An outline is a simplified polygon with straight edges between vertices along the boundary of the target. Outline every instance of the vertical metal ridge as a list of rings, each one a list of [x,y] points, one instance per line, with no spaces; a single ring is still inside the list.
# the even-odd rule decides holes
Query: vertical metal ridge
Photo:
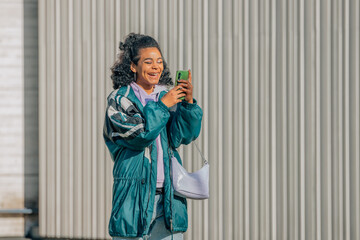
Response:
[[[212,201],[209,201],[209,218],[212,220],[208,222],[212,227],[210,228],[209,235],[210,239],[218,239],[220,234],[219,232],[220,230],[219,225],[223,223],[214,220],[219,218],[219,206],[217,205],[219,200],[219,188],[222,184],[222,181],[215,181],[215,179],[219,179],[218,176],[220,161],[214,161],[214,166],[210,169],[212,177],[210,183],[212,187],[212,192],[214,192]],[[218,146],[217,142],[219,138],[217,126],[218,117],[217,106],[218,98],[217,83],[209,84],[208,91],[209,94],[208,101],[209,106],[208,110],[209,114],[209,129],[215,129],[212,133],[209,138],[209,160],[218,158],[218,153],[216,150]],[[209,68],[208,73],[209,73],[208,77],[214,76],[218,77],[217,68],[218,63],[217,58],[218,51],[217,50],[217,26],[216,12],[217,8],[216,1],[209,1],[208,8],[208,12],[209,16],[208,21],[209,22],[208,35],[209,40],[208,45],[209,49],[208,58],[210,59],[214,59],[215,61],[208,60]]]
[[[54,22],[55,11],[54,2],[51,2],[47,7],[48,20],[49,24],[47,25],[48,29],[47,47],[49,47],[48,56],[48,64],[49,71],[47,71],[47,79],[50,79],[47,91],[47,98],[49,99],[49,103],[46,111],[49,117],[47,120],[49,122],[47,132],[47,139],[51,140],[53,129],[56,129],[54,125],[55,121],[54,113],[55,109],[55,101],[53,96],[56,96],[55,93],[56,88],[55,87],[53,72],[55,71],[55,66],[54,59],[55,55],[54,51],[55,47],[55,38],[53,29],[55,29],[55,20]],[[48,167],[47,173],[47,177],[48,183],[47,188],[49,196],[48,197],[48,206],[47,210],[49,214],[47,224],[48,236],[56,236],[56,205],[55,190],[56,184],[55,179],[56,181],[56,175],[54,166],[56,162],[55,155],[55,140],[49,141],[49,145],[46,147],[49,149],[47,158],[49,162]]]
[[[131,14],[129,14],[130,6],[130,0],[125,0],[125,4],[124,4],[124,0],[122,3],[126,6],[123,7],[124,12],[123,12],[125,20],[124,23],[125,28],[123,29],[124,31],[124,33],[129,33],[131,32],[130,25],[130,20]]]
[[[277,25],[276,16],[278,11],[276,9],[276,1],[272,0],[270,8],[271,36],[271,42],[270,40],[271,48],[270,55],[271,73],[270,84],[271,90],[270,94],[271,98],[271,105],[270,116],[271,120],[270,133],[270,140],[271,138],[270,148],[271,158],[270,156],[271,166],[271,204],[271,238],[269,238],[273,240],[278,239],[278,233],[277,229],[278,223],[277,219],[278,215],[277,210],[277,200],[278,202],[277,193],[278,190],[277,185],[277,148],[278,144],[277,139],[277,129],[276,125],[277,121],[277,106],[276,108],[277,100],[276,102],[278,92],[276,87],[277,81],[276,75],[277,76],[276,66],[277,62],[276,56],[277,52],[276,44],[277,34]]]
[[[179,1],[179,8],[181,8],[181,15],[179,19],[180,28],[185,29],[178,32],[183,32],[180,41],[183,41],[183,47],[178,54],[184,55],[183,62],[179,64],[186,70],[191,68],[194,89],[193,93],[199,104],[202,107],[204,102],[203,97],[203,92],[202,90],[207,83],[206,79],[203,79],[203,54],[201,32],[203,32],[202,16],[201,14],[193,15],[194,12],[199,12],[201,9],[201,2],[199,1],[194,2],[190,0],[186,0],[182,5]],[[189,230],[185,239],[199,239],[203,238],[206,226],[205,225],[204,216],[207,211],[205,207],[205,201],[192,201],[189,209],[191,222],[189,220]],[[200,155],[192,145],[192,152],[193,170],[199,169],[202,165]],[[204,131],[203,129],[197,143],[200,143],[200,148],[204,153],[204,139],[203,135]],[[197,227],[191,227],[197,223]],[[209,165],[213,166],[212,161]],[[183,20],[184,24],[180,24]],[[205,156],[208,160],[208,155]],[[186,237],[191,235],[191,238]],[[189,159],[191,163],[191,159]]]
[[[116,0],[113,0],[115,5],[113,9],[111,10],[115,16],[114,22],[112,24],[114,25],[115,37],[114,39],[110,39],[109,41],[113,40],[114,45],[112,49],[114,49],[113,52],[113,59],[115,60],[117,55],[119,51],[119,42],[123,40],[121,35],[123,23],[125,21],[120,21],[120,20],[122,16],[121,12],[122,8],[121,6],[121,2]],[[109,84],[105,84],[106,87]],[[105,81],[108,82],[110,82],[110,78],[109,81]]]
[[[288,64],[287,58],[288,54],[288,50],[287,27],[288,20],[287,13],[287,0],[282,0],[282,30],[283,28],[281,39],[282,37],[282,66],[287,66],[282,69],[281,77],[282,81],[282,121],[283,125],[282,132],[282,151],[283,171],[282,175],[283,191],[282,197],[283,209],[283,239],[289,239],[288,221],[289,223],[288,202],[288,172],[287,174],[288,166],[287,160],[288,158],[288,120],[287,122],[288,116],[288,93],[287,95],[288,87],[287,81],[288,77],[288,72],[287,68]]]
[[[265,135],[265,155],[263,161],[265,161],[265,170],[264,184],[265,190],[265,201],[264,205],[265,209],[265,216],[260,218],[265,218],[265,232],[264,236],[268,239],[271,239],[271,219],[272,211],[271,207],[272,195],[271,193],[273,184],[271,177],[272,173],[271,163],[272,159],[271,154],[271,144],[272,112],[272,97],[271,90],[273,65],[271,63],[272,53],[271,55],[272,39],[273,34],[272,29],[272,21],[271,17],[272,9],[271,5],[272,1],[265,1],[264,14],[264,26],[265,40],[264,44],[265,48],[265,59],[264,63],[266,71],[265,70],[264,82],[263,82],[265,94],[263,102],[264,102],[263,111],[265,111],[264,115]]]
[[[260,31],[259,28],[259,7],[258,0],[250,2],[250,11],[251,15],[249,19],[250,31],[250,36],[252,40],[249,45],[252,54],[249,54],[249,79],[250,77],[249,90],[250,94],[249,99],[250,108],[249,115],[250,120],[249,125],[249,131],[250,135],[249,137],[250,143],[249,152],[251,160],[249,164],[250,175],[249,179],[250,199],[251,197],[250,206],[251,213],[250,216],[250,238],[255,239],[259,239],[260,235],[259,233],[260,213],[259,208],[260,204],[259,189],[259,152],[258,154],[259,146],[259,138],[258,134],[259,122],[259,96],[258,92],[259,86],[259,36]]]
[[[178,69],[188,70],[192,64],[193,60],[192,57],[194,57],[191,53],[191,47],[188,43],[192,41],[192,27],[190,24],[189,13],[191,8],[187,7],[186,5],[188,1],[177,1],[177,5],[176,7],[178,14],[177,18],[179,19],[178,25],[178,33],[179,31],[178,40],[177,54],[178,58]],[[192,170],[190,171],[195,171],[201,167],[201,161],[199,157],[199,153],[192,147],[194,146],[190,146],[185,149],[186,154],[183,156],[186,160],[185,166]],[[193,214],[189,216],[188,224],[191,226],[195,222],[199,222],[202,216],[202,211],[200,203],[196,201],[188,201],[188,211],[192,212]],[[196,73],[192,72],[193,95],[198,101],[198,97],[199,87],[203,85],[199,83],[200,79]],[[186,234],[186,239],[191,235],[190,239],[196,239],[201,238],[201,226],[198,226],[198,228],[189,228]],[[201,137],[199,137],[198,143],[202,142],[200,141]],[[193,23],[194,27],[197,24]],[[176,75],[173,73],[174,77]]]
[[[69,60],[68,58],[69,79],[68,77],[70,91],[69,98],[69,113],[70,117],[69,122],[69,142],[68,140],[69,146],[69,174],[68,172],[69,180],[69,204],[68,208],[69,214],[69,219],[67,219],[69,225],[69,229],[68,236],[72,238],[74,237],[74,158],[74,119],[75,121],[74,114],[74,104],[73,106],[74,98],[74,65],[73,67],[74,61],[74,53],[73,55],[74,47],[74,38],[73,34],[74,30],[73,28],[74,20],[74,4],[73,0],[69,0],[68,8],[69,12],[68,30],[69,34],[68,44],[69,44],[68,52]]]
[[[299,152],[300,164],[300,239],[305,240],[306,238],[306,232],[305,217],[306,219],[305,210],[305,196],[306,192],[305,187],[305,153],[306,149],[305,142],[305,85],[305,55],[304,57],[305,51],[305,31],[304,27],[305,23],[304,1],[300,1],[299,14],[299,56],[300,54],[299,61],[299,78],[300,92],[299,96],[300,114],[299,118],[300,118],[299,130],[300,138],[300,144],[299,142],[300,148]]]
[[[258,63],[259,73],[259,116],[259,132],[262,136],[258,139],[259,145],[259,200],[259,239],[270,239],[271,236],[270,231],[270,200],[271,202],[270,194],[271,184],[269,162],[270,158],[269,143],[270,136],[269,132],[271,120],[270,115],[271,104],[270,91],[270,86],[269,82],[271,81],[270,72],[270,48],[271,30],[270,26],[271,20],[270,21],[269,1],[259,0],[259,59]]]
[[[189,34],[188,29],[185,29],[184,24],[185,19],[184,14],[185,14],[184,9],[184,2],[182,1],[178,1],[177,4],[179,4],[173,8],[177,10],[176,11],[175,18],[180,20],[178,22],[177,32],[175,33],[176,39],[178,45],[176,47],[177,51],[174,55],[178,57],[177,67],[180,69],[185,69],[185,62],[187,63],[184,55],[185,44],[184,40],[185,36]]]
[[[161,45],[162,51],[168,62],[169,60],[167,59],[168,53],[168,42],[166,38],[167,36],[167,23],[166,25],[168,14],[166,10],[167,10],[167,1],[160,3],[159,4],[159,34],[158,32],[159,36],[158,40],[160,45]]]
[[[83,132],[82,136],[83,142],[82,148],[83,152],[83,157],[81,160],[82,164],[83,190],[83,196],[84,196],[82,208],[83,226],[83,236],[90,238],[92,233],[91,226],[91,220],[93,213],[91,210],[92,201],[91,194],[92,189],[91,186],[91,175],[92,171],[91,156],[91,143],[93,135],[91,131],[92,122],[91,115],[91,102],[92,104],[91,97],[92,84],[91,77],[91,44],[93,40],[91,37],[91,26],[87,23],[91,22],[91,18],[90,14],[91,10],[91,1],[83,1],[83,6],[82,10],[83,12],[82,19],[83,29],[82,27],[83,42],[82,46],[83,50],[82,55],[82,62],[84,65],[82,69],[83,79],[84,83],[83,88],[83,103],[81,107],[82,111],[82,124]]]
[[[299,10],[295,1],[291,6],[292,12],[294,15],[292,24],[293,28],[291,36],[292,36],[292,48],[293,55],[291,60],[293,65],[292,69],[291,78],[293,79],[290,93],[293,94],[292,112],[291,116],[292,116],[293,125],[292,129],[293,133],[291,137],[293,142],[292,153],[294,179],[293,185],[294,209],[294,230],[293,234],[295,239],[301,239],[301,192],[301,173],[302,167],[301,156],[299,150],[301,146],[300,137],[300,131],[299,133],[301,117],[299,114],[300,103],[299,89],[299,85],[301,89],[301,76],[299,58],[300,53],[299,48],[300,43],[299,36],[299,14]]]
[[[295,159],[294,154],[294,129],[295,125],[294,116],[294,88],[293,84],[294,78],[294,62],[294,42],[293,38],[294,32],[294,22],[293,1],[289,1],[287,7],[288,20],[287,27],[288,32],[287,35],[288,43],[287,70],[288,83],[287,86],[288,98],[288,102],[287,109],[288,107],[287,118],[288,122],[287,139],[289,143],[288,147],[287,152],[289,158],[288,167],[288,193],[287,191],[288,197],[288,205],[289,209],[288,214],[288,237],[291,239],[298,240],[295,232],[297,227],[295,222],[296,220],[296,200],[293,189],[296,189],[295,180],[294,163]]]
[[[60,116],[59,115],[61,129],[60,129],[63,134],[70,137],[69,126],[69,98],[66,96],[68,92],[69,87],[67,79],[69,79],[68,59],[69,59],[68,52],[68,19],[69,21],[68,11],[63,10],[68,8],[68,1],[60,1],[58,6],[60,9],[59,17],[61,22],[59,29],[61,33],[58,39],[61,51],[59,62],[60,66],[59,70],[61,74],[59,83],[60,87],[60,95],[61,99]],[[69,229],[69,221],[65,221],[64,219],[69,219],[70,215],[69,210],[69,176],[68,178],[69,170],[69,164],[70,154],[68,142],[69,143],[67,138],[60,136],[60,145],[61,157],[60,163],[61,169],[60,180],[58,184],[60,185],[60,200],[61,206],[60,211],[62,212],[61,217],[61,221],[60,232],[68,235]]]
[[[344,127],[344,150],[345,172],[345,227],[345,232],[344,236],[346,240],[350,240],[350,225],[351,227],[350,220],[350,143],[349,145],[350,137],[350,121],[349,99],[350,95],[349,84],[350,80],[349,71],[349,62],[350,58],[349,53],[349,20],[350,16],[349,11],[349,0],[344,0],[344,67]]]
[[[81,107],[82,103],[82,73],[80,69],[82,65],[81,61],[82,49],[82,37],[81,33],[82,27],[82,10],[82,1],[74,1],[74,40],[76,48],[74,54],[74,79],[77,79],[74,83],[74,116],[75,120],[74,125],[75,132],[74,139],[74,153],[77,160],[74,164],[74,174],[75,178],[74,195],[74,207],[75,211],[74,226],[74,238],[81,238],[82,236],[83,223],[82,212],[82,167],[81,160],[83,156],[82,153],[81,137],[82,135],[82,117],[81,119],[82,109]]]
[[[343,81],[340,80],[343,79],[343,23],[342,18],[343,20],[343,13],[342,15],[343,9],[341,0],[338,3],[338,26],[339,30],[338,35],[338,59],[339,57],[338,66],[338,107],[339,111],[338,112],[339,137],[338,145],[339,143],[338,159],[343,159],[343,112],[344,114],[343,107]],[[344,238],[343,229],[344,223],[344,204],[343,198],[344,194],[343,179],[343,173],[344,165],[343,161],[339,161],[338,171],[339,175],[339,184],[338,182],[339,190],[339,234],[338,238]]]
[[[339,216],[339,188],[338,184],[336,184],[339,180],[339,173],[338,169],[339,163],[339,156],[338,152],[339,148],[339,130],[338,117],[339,108],[337,99],[338,93],[337,91],[339,78],[338,77],[338,66],[337,68],[338,53],[337,49],[338,45],[338,33],[339,29],[338,24],[338,8],[336,0],[332,6],[331,32],[332,42],[331,44],[332,50],[331,66],[332,86],[331,93],[332,91],[332,125],[332,148],[333,168],[332,175],[334,184],[333,185],[332,197],[333,207],[332,211],[334,216]],[[333,238],[339,238],[339,217],[334,217],[332,225],[333,225],[332,234]]]
[[[250,0],[244,0],[244,46],[245,51],[244,58],[244,109],[244,126],[245,130],[244,139],[245,144],[244,147],[244,192],[245,204],[244,206],[245,210],[244,229],[245,233],[244,235],[246,240],[250,240],[250,189],[249,185],[250,181],[250,166],[250,134],[249,130],[250,120],[250,105],[249,101],[250,79],[249,66],[250,58],[249,54],[250,42],[250,33],[249,29],[250,21],[250,16],[249,12],[250,8]]]
[[[353,153],[355,164],[354,162],[355,172],[355,185],[354,183],[355,189],[352,191],[355,191],[354,196],[355,208],[353,212],[355,221],[352,226],[353,232],[354,233],[350,236],[355,239],[360,237],[360,228],[356,227],[360,225],[360,186],[356,183],[360,183],[360,161],[356,161],[360,158],[360,96],[360,85],[359,81],[360,77],[360,72],[359,67],[355,67],[360,65],[360,16],[360,5],[359,1],[353,1],[354,5],[350,8],[354,11],[352,15],[355,20],[352,21],[354,25],[352,30],[356,31],[354,33],[354,39],[352,49],[353,49],[352,53],[354,54],[354,62],[353,60],[354,73],[353,78],[355,87],[354,94],[355,98],[354,105],[354,126],[354,130],[353,130],[355,138],[354,145],[354,155]]]
[[[96,77],[98,79],[104,79],[102,82],[97,80],[98,96],[97,104],[99,111],[105,113],[106,109],[106,105],[105,105],[107,96],[106,92],[107,86],[113,84],[110,77],[111,73],[110,68],[119,50],[120,33],[119,25],[116,20],[118,16],[119,9],[118,8],[118,1],[113,0],[105,2],[105,6],[100,13],[100,18],[101,20],[97,26],[97,31],[100,32],[97,49],[98,53],[97,64],[100,68]],[[99,166],[98,173],[99,177],[98,186],[98,191],[97,193],[99,204],[97,208],[100,224],[98,224],[98,239],[107,235],[107,224],[110,217],[111,206],[107,203],[111,196],[112,187],[105,188],[102,186],[111,186],[111,182],[107,183],[106,177],[111,174],[106,167],[108,164],[112,164],[112,160],[106,157],[107,153],[103,142],[103,127],[104,115],[98,113],[97,118],[97,136],[98,146],[102,146],[98,150],[97,155],[98,155],[97,159]],[[115,43],[115,48],[113,47],[111,43]]]
[[[159,0],[153,0],[154,4],[153,2],[154,8],[154,20],[153,24],[154,28],[154,34],[153,34],[156,39],[159,39]]]
[[[322,222],[321,199],[321,151],[320,146],[321,148],[320,142],[321,136],[320,125],[321,121],[320,108],[321,110],[320,101],[320,93],[321,81],[320,76],[321,78],[320,71],[320,12],[321,14],[320,7],[320,0],[317,0],[315,8],[316,14],[316,25],[315,27],[316,35],[316,79],[316,133],[316,177],[317,175],[316,182],[316,188],[317,202],[316,206],[317,210],[317,238],[318,240],[322,239],[322,231],[321,233],[322,228],[321,224]]]
[[[213,1],[214,5],[216,5],[216,9],[215,14],[217,15],[216,20],[216,35],[213,37],[216,37],[216,44],[214,44],[216,47],[215,55],[217,59],[216,63],[217,67],[216,75],[218,80],[223,77],[223,58],[222,54],[223,44],[223,25],[222,27],[223,20],[223,16],[222,12],[223,6],[222,1]],[[223,162],[227,160],[224,159],[224,151],[223,142],[224,138],[223,133],[223,117],[224,113],[223,96],[222,94],[223,90],[223,85],[222,81],[218,81],[216,85],[217,85],[216,93],[217,103],[213,106],[217,106],[217,113],[216,117],[217,119],[216,123],[218,127],[217,128],[217,142],[216,140],[217,150],[218,150],[216,154],[218,159],[223,159]],[[218,198],[217,204],[218,230],[218,234],[217,238],[220,239],[224,238],[224,231],[223,202],[223,197],[224,193],[223,188],[223,167],[224,163],[218,163],[217,170],[217,177],[222,180],[218,182]]]
[[[145,17],[145,0],[140,0],[140,10],[139,14],[140,20],[140,33],[144,33],[146,32]]]
[[[109,42],[114,41],[116,47],[111,47],[111,45],[103,43],[107,49],[108,55],[106,60],[105,58],[104,81],[105,83],[102,92],[105,101],[103,103],[103,113],[105,114],[106,107],[107,103],[106,99],[108,95],[113,89],[112,84],[110,67],[111,67],[118,56],[119,52],[119,42],[124,40],[125,28],[123,22],[125,22],[124,20],[128,15],[124,13],[123,9],[122,5],[124,1],[120,1],[114,0],[115,4],[115,8],[113,10],[115,15],[114,30],[115,31],[114,38],[108,40]],[[110,217],[112,205],[112,187],[111,187],[113,183],[112,170],[113,163],[108,150],[105,148],[105,144],[101,146],[103,147],[101,159],[103,159],[104,163],[104,169],[102,169],[102,173],[104,176],[104,183],[106,187],[102,186],[104,189],[104,204],[103,209],[99,209],[104,211],[103,222],[103,236],[109,236],[108,231],[108,224]],[[104,114],[102,118],[104,122]],[[101,136],[101,137],[103,141],[103,137]],[[102,127],[101,132],[102,134]]]
[[[316,38],[317,34],[315,30],[316,26],[316,11],[314,10],[305,12],[308,13],[306,18],[307,22],[307,32],[309,32],[308,37],[308,43],[310,44],[310,48],[305,48],[308,49],[308,57],[306,62],[307,66],[306,74],[306,79],[309,80],[307,86],[308,86],[307,90],[310,94],[310,98],[307,97],[309,107],[310,111],[307,129],[308,129],[308,136],[307,140],[308,149],[312,149],[310,151],[306,150],[309,155],[306,167],[308,166],[307,170],[309,171],[312,178],[307,178],[308,188],[312,190],[308,196],[311,203],[311,207],[307,207],[308,211],[308,216],[311,216],[310,221],[306,220],[307,226],[306,232],[309,233],[309,238],[317,239],[317,196],[318,198],[317,191],[317,147],[316,143],[317,137],[316,127],[317,111],[316,98],[317,88],[316,90],[317,82],[317,74],[316,70],[317,66],[316,62],[317,60],[317,51],[316,53],[317,46],[317,42]],[[317,2],[311,1],[311,4],[308,4],[309,8],[315,9],[316,3]]]
[[[55,107],[54,111],[55,117],[55,132],[56,136],[55,143],[55,169],[56,173],[55,184],[55,215],[55,223],[56,221],[55,230],[55,236],[60,238],[62,225],[61,221],[62,217],[62,203],[61,198],[62,194],[61,187],[61,180],[62,168],[61,159],[62,155],[61,146],[61,134],[62,130],[61,123],[61,103],[60,105],[62,99],[61,94],[61,80],[60,80],[62,76],[61,71],[61,57],[60,53],[61,43],[61,38],[60,34],[61,30],[61,10],[59,1],[55,1],[55,21],[54,25],[55,29],[55,43],[54,41],[55,47],[55,69],[54,74],[55,86]]]
[[[47,27],[46,10],[47,9],[45,0],[40,0],[38,3],[38,8],[39,16],[38,14],[39,44],[39,123],[41,123],[39,130],[39,196],[39,208],[44,211],[39,211],[39,225],[40,227],[39,232],[42,236],[46,235],[47,231],[47,212],[46,208],[47,204],[47,170],[47,162],[43,160],[47,158],[46,138],[47,134],[46,128],[47,129],[46,121],[47,117],[46,111],[47,109],[47,83],[46,79],[47,74],[46,69],[47,52],[46,45],[46,40],[47,36],[46,31]]]
[[[324,150],[324,161],[326,164],[326,184],[327,182],[326,191],[326,197],[327,201],[326,205],[326,223],[327,229],[325,229],[327,233],[324,237],[331,239],[333,238],[332,231],[333,230],[332,223],[333,223],[332,210],[333,201],[332,200],[332,167],[333,160],[332,151],[332,138],[333,136],[331,131],[332,123],[331,113],[332,109],[331,95],[332,85],[333,79],[331,73],[331,38],[331,3],[324,3],[323,11],[324,11],[323,35],[323,39],[322,50],[325,50],[320,54],[323,56],[322,67],[323,74],[322,79],[324,79],[323,83],[324,97],[324,124],[324,136],[326,140],[323,142]]]
[[[61,158],[62,154],[61,149],[61,120],[60,121],[61,113],[61,107],[60,103],[61,99],[61,87],[60,83],[61,75],[61,62],[60,49],[61,45],[60,40],[60,29],[61,25],[60,6],[60,1],[55,1],[55,8],[54,6],[55,14],[54,31],[55,37],[54,41],[55,47],[55,56],[54,54],[55,62],[54,76],[55,86],[55,108],[53,109],[55,117],[55,123],[54,121],[56,138],[55,141],[55,184],[55,223],[56,221],[55,230],[55,236],[60,238],[61,228],[61,219],[62,215],[60,214],[62,210],[61,205],[61,187],[60,183],[61,175]]]
[[[97,67],[98,63],[97,59],[98,59],[97,51],[94,50],[99,48],[97,34],[102,35],[104,34],[99,33],[97,26],[101,19],[98,15],[102,15],[104,11],[104,7],[105,2],[101,2],[92,0],[90,4],[90,13],[91,11],[90,19],[91,47],[91,51],[89,55],[90,61],[91,70],[89,70],[90,74],[91,74],[89,78],[91,82],[91,102],[89,102],[91,105],[91,115],[87,117],[91,119],[91,152],[91,201],[91,226],[91,236],[98,236],[97,222],[98,216],[97,207],[99,203],[97,197],[99,189],[97,184],[99,180],[98,178],[98,174],[99,166],[98,168],[97,149],[97,137],[98,133],[97,118],[97,110],[98,108],[97,103],[99,99],[97,97],[98,86],[97,85],[98,80]]]
[[[232,116],[235,112],[235,108],[232,101],[233,97],[232,91],[234,79],[238,80],[238,77],[234,76],[233,71],[234,62],[232,58],[232,37],[233,32],[232,23],[233,16],[232,15],[232,1],[222,2],[221,6],[218,9],[221,22],[217,23],[223,27],[219,34],[221,49],[219,61],[221,65],[221,69],[219,73],[219,79],[224,79],[218,83],[223,86],[219,89],[219,93],[222,97],[222,101],[219,101],[219,107],[223,110],[220,112],[221,120],[220,125],[223,126],[219,129],[222,136],[220,137],[222,145],[221,152],[219,152],[223,160],[223,167],[221,173],[223,181],[223,191],[221,195],[223,196],[219,205],[222,206],[222,230],[221,239],[234,239],[233,232],[233,227],[232,225],[233,219],[232,215],[233,211],[232,205],[233,199],[233,192],[232,171],[233,167],[232,141],[233,137],[232,134],[234,130]]]
[[[209,7],[208,0],[203,0],[202,8],[203,12],[202,22],[203,30],[203,45],[202,49],[203,63],[203,67],[202,71],[204,80],[203,91],[203,109],[205,113],[209,111],[210,106],[208,101],[209,97],[209,57],[209,20],[208,22],[209,16],[208,11]],[[209,131],[205,131],[209,129],[209,120],[210,116],[207,114],[204,114],[203,126],[204,146],[204,152],[210,161],[209,137],[210,139]],[[210,229],[212,228],[211,223],[209,219],[210,215],[209,213],[210,207],[209,201],[205,201],[203,209],[204,211],[204,232],[203,239],[210,239]],[[210,194],[214,194],[214,192],[210,190]],[[213,168],[216,164],[212,164]]]
[[[355,239],[360,237],[359,234],[360,231],[357,226],[359,225],[359,191],[360,190],[359,183],[360,168],[359,167],[359,140],[359,122],[358,118],[360,101],[359,100],[359,65],[360,67],[359,58],[359,34],[360,30],[359,19],[359,5],[358,1],[350,1],[349,4],[349,77],[349,125],[350,133],[349,131],[350,171],[350,228],[350,239]]]
[[[232,239],[244,239],[244,224],[243,220],[244,212],[244,199],[243,195],[244,183],[243,179],[244,173],[244,158],[243,149],[244,145],[243,136],[244,117],[243,112],[244,107],[243,103],[244,83],[244,53],[243,44],[244,40],[243,31],[243,19],[244,15],[243,8],[244,1],[234,1],[232,9],[233,20],[233,48],[234,54],[232,54],[232,61],[234,62],[233,69],[234,82],[232,92],[234,101],[233,102],[233,109],[234,113],[232,117],[233,125],[233,129],[234,129],[232,138],[233,140],[232,144],[233,152],[233,159],[234,159],[232,172],[233,180],[233,200],[232,204],[233,212],[232,216],[233,218],[233,232]]]

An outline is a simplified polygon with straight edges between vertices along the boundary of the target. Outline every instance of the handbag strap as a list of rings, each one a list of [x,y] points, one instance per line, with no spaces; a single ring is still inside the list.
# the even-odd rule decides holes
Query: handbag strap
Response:
[[[203,162],[205,165],[209,163],[208,162],[205,158],[198,146],[194,140],[193,142],[195,145],[203,160]]]
[[[194,143],[196,148],[200,154],[203,161],[205,165],[208,164],[209,164],[209,163],[204,156],[201,151],[199,147],[194,140],[193,143]],[[171,147],[170,146],[169,144],[169,149],[172,157],[173,155],[174,157],[174,153]]]
[[[196,148],[200,154],[203,161],[204,165],[208,164],[208,162],[205,158],[198,146],[195,141],[191,142],[194,143],[196,147]],[[173,156],[174,155],[171,145],[170,147],[169,138],[167,138],[168,144],[168,153],[170,153],[169,156]]]

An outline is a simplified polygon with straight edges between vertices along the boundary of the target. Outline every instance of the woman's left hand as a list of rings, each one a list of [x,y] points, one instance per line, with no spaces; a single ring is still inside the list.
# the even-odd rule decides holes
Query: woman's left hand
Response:
[[[189,69],[189,75],[188,80],[178,80],[178,83],[181,87],[182,89],[180,90],[186,94],[185,99],[187,102],[192,104],[193,102],[193,88],[192,81],[191,72]]]

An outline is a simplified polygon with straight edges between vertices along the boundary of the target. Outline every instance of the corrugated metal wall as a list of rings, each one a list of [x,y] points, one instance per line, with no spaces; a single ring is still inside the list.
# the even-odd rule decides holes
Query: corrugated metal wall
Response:
[[[148,33],[158,39],[172,71],[192,68],[195,95],[204,111],[203,130],[198,141],[211,165],[211,198],[206,201],[189,201],[190,226],[185,239],[360,239],[360,143],[359,56],[360,8],[358,0],[341,0],[323,1],[319,0],[291,1],[246,0],[238,1],[193,0],[173,1],[160,0],[112,1],[51,1],[39,0],[40,114],[40,231],[43,236],[98,238],[105,238],[111,205],[112,164],[101,137],[106,95],[111,91],[110,68],[118,52],[118,43],[130,32]],[[189,146],[181,151],[188,170],[199,169],[201,162],[196,150]]]

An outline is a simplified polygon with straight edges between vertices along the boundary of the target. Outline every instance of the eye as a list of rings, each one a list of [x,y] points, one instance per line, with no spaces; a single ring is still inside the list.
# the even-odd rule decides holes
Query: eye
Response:
[[[164,62],[162,60],[158,60],[157,63],[162,64]]]
[[[152,64],[152,62],[150,61],[146,61],[143,63],[148,64]]]

